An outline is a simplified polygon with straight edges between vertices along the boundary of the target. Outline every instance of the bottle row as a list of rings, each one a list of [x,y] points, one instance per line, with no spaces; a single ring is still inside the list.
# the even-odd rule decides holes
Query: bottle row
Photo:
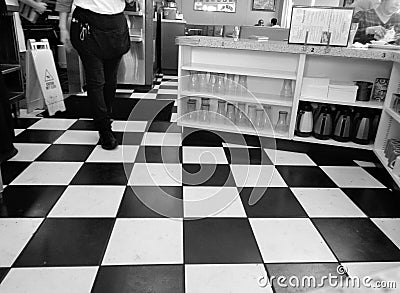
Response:
[[[220,73],[209,72],[199,71],[190,71],[189,79],[187,83],[187,90],[194,92],[210,93],[216,95],[250,96],[251,95],[248,89],[248,80],[246,75],[240,75]],[[284,79],[280,93],[281,98],[291,98],[293,95],[293,81]]]
[[[197,122],[203,124],[215,124],[220,125],[224,124],[230,126],[235,126],[241,128],[256,129],[262,131],[274,130],[281,134],[287,134],[289,129],[288,119],[289,115],[289,111],[279,111],[279,116],[274,126],[272,123],[270,117],[274,116],[274,114],[271,106],[251,103],[246,103],[242,102],[234,103],[219,99],[212,99],[203,97],[202,99],[190,98],[186,99],[186,112],[183,119],[187,121]],[[216,106],[211,107],[212,104]]]
[[[366,145],[374,142],[380,117],[380,112],[367,109],[361,109],[343,106],[337,106],[322,104],[313,104],[305,102],[301,102],[297,115],[295,134],[302,137],[314,136],[316,139],[326,140],[331,138],[340,142],[347,142],[352,141],[358,144]]]

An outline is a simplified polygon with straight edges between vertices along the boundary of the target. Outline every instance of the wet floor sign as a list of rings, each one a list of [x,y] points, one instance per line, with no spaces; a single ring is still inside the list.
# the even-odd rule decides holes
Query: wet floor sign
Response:
[[[28,113],[36,109],[42,109],[46,106],[50,116],[54,115],[58,111],[65,111],[65,107],[63,95],[57,73],[52,52],[49,45],[48,40],[41,40],[39,43],[34,40],[28,40],[28,48],[26,60],[26,74],[27,78],[26,95]]]

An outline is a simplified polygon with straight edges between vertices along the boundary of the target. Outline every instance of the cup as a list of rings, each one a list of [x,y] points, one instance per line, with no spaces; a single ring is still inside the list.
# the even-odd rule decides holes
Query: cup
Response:
[[[369,101],[371,96],[372,86],[373,88],[373,84],[372,82],[364,81],[355,81],[355,83],[358,87],[356,98],[357,101]]]

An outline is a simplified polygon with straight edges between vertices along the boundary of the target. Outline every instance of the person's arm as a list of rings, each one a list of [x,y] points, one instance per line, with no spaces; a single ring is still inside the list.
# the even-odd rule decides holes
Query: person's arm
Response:
[[[42,14],[47,8],[47,4],[44,2],[37,2],[34,0],[19,0],[19,2],[23,3],[31,7],[37,12],[40,14]]]
[[[358,27],[354,40],[356,42],[365,43],[369,42],[374,39],[378,40],[384,37],[386,31],[385,30],[382,26],[378,25],[374,26],[367,22],[366,16],[366,12],[362,11],[356,13],[353,18],[353,22],[358,23]]]
[[[55,10],[59,12],[59,20],[60,36],[60,40],[64,45],[66,50],[69,51],[73,48],[70,42],[70,36],[68,28],[67,19],[68,21],[68,16],[71,11],[73,0],[57,0]]]

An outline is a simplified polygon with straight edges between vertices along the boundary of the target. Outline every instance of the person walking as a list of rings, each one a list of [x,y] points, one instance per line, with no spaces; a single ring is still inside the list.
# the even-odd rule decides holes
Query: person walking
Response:
[[[92,109],[95,126],[99,133],[99,142],[104,149],[109,150],[114,149],[119,145],[112,131],[111,125],[112,107],[115,96],[117,81],[117,75],[118,69],[122,56],[130,50],[130,42],[129,31],[126,19],[123,13],[126,3],[130,4],[134,0],[57,0],[56,9],[59,13],[60,18],[59,23],[61,41],[65,46],[67,51],[71,50],[71,47],[75,48],[81,59],[85,72],[87,87],[87,93]],[[69,31],[67,21],[73,3],[76,7],[73,12]]]

